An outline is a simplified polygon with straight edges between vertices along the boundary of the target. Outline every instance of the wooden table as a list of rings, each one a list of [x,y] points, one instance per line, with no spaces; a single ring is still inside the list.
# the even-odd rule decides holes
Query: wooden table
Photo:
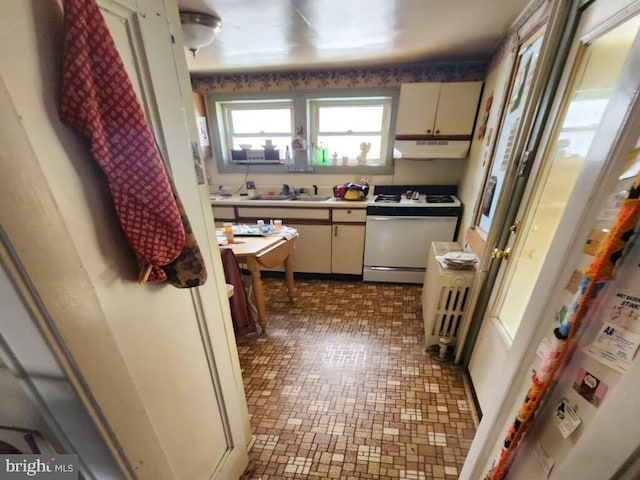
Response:
[[[266,309],[264,299],[264,291],[260,273],[261,267],[272,268],[284,264],[286,282],[289,298],[294,302],[294,285],[292,252],[297,236],[289,239],[280,236],[270,235],[268,236],[236,236],[233,244],[229,244],[219,247],[232,249],[239,263],[245,263],[252,277],[253,294],[258,314],[258,323],[262,329],[262,333],[266,333],[267,325]]]

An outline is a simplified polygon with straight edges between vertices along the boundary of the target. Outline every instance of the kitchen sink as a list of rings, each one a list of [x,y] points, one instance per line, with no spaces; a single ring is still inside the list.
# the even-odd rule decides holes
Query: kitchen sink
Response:
[[[288,200],[293,201],[313,201],[320,202],[330,200],[331,196],[302,195],[300,196],[288,195],[266,194],[256,195],[248,199],[251,200],[276,201],[284,201]]]
[[[320,202],[329,200],[329,199],[333,197],[325,196],[318,196],[312,195],[314,196],[296,196],[291,198],[292,201],[315,201]]]
[[[257,195],[249,198],[249,200],[268,200],[272,201],[274,200],[279,201],[293,199],[293,195],[283,195],[269,194],[266,194],[262,195]]]

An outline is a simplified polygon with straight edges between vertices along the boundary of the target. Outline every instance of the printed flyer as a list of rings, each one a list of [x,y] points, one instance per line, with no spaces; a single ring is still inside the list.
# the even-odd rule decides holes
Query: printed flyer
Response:
[[[628,369],[640,345],[640,334],[634,333],[612,323],[604,323],[601,327],[597,337],[591,344],[584,348],[584,352],[603,364],[613,369],[622,373]]]
[[[630,331],[640,333],[640,293],[619,291],[615,295],[608,317],[611,322]]]

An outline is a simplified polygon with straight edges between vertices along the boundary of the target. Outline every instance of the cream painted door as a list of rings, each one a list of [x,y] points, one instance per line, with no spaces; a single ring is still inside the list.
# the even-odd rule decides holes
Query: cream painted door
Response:
[[[63,33],[61,2],[8,2],[0,19],[0,42],[21,47],[0,50],[1,85],[7,99],[0,123],[4,136],[0,190],[0,220],[4,242],[12,246],[12,264],[22,275],[13,281],[36,299],[27,305],[48,320],[41,328],[51,345],[62,345],[59,359],[115,455],[123,463],[122,477],[155,480],[238,479],[248,463],[247,444],[250,438],[245,399],[219,253],[214,242],[213,223],[205,185],[199,185],[190,146],[197,138],[184,50],[181,46],[177,3],[170,0],[97,0],[143,104],[165,159],[170,164],[175,182],[203,254],[209,277],[205,286],[182,290],[169,285],[138,285],[135,259],[123,237],[104,178],[92,159],[86,140],[76,131],[61,123],[58,114]]]
[[[427,82],[401,84],[395,135],[408,135],[471,136],[475,119],[482,86],[482,82],[453,82],[447,83]]]
[[[366,209],[359,209],[332,209],[332,242],[331,255],[332,263],[331,268],[332,273],[362,275],[363,270],[365,235]]]
[[[224,480],[238,476],[247,465],[248,421],[233,332],[229,327],[228,303],[213,221],[210,214],[209,191],[198,171],[200,165],[194,162],[194,145],[199,145],[184,49],[170,40],[173,36],[181,39],[177,3],[173,0],[137,0],[137,12],[129,12],[114,3],[131,4],[126,0],[102,0],[102,8],[121,55],[130,61],[129,74],[140,89],[145,107],[161,149],[170,167],[178,189],[203,252],[208,258],[209,279],[205,287],[188,290],[191,301],[188,308],[182,312],[184,334],[174,337],[184,348],[161,352],[164,356],[173,354],[171,362],[174,366],[171,371],[165,372],[167,384],[171,384],[171,374],[175,375],[175,383],[193,383],[192,396],[182,410],[182,416],[162,436],[168,447],[178,441],[186,448],[181,453],[166,448],[175,465],[174,478],[218,478]],[[207,376],[189,382],[190,372],[196,368]],[[149,384],[144,394],[154,396],[155,387]],[[162,402],[157,411],[158,415],[171,402]],[[169,388],[164,394],[170,398],[172,394]],[[158,339],[162,344],[171,337]],[[187,400],[176,397],[173,402]]]
[[[523,41],[519,48],[508,98],[493,155],[493,159],[487,177],[477,215],[476,232],[481,232],[486,241],[486,249],[500,241],[502,225],[507,214],[507,205],[515,201],[526,203],[526,199],[516,200],[516,184],[526,182],[526,178],[518,178],[515,174],[518,168],[519,154],[525,141],[524,137],[533,121],[533,108],[542,89],[534,80],[544,66],[543,44],[545,36],[550,27],[545,26]],[[467,342],[473,345],[472,352],[465,344],[465,357],[481,410],[491,403],[494,394],[492,380],[496,370],[505,360],[508,350],[497,330],[489,326],[490,320],[478,312],[474,317],[475,323],[471,324]],[[493,261],[486,251],[479,265],[480,277],[485,284],[481,290],[489,290],[489,285],[500,284],[501,278]]]
[[[331,254],[332,230],[331,225],[320,225],[298,224],[293,223],[289,225],[298,230],[299,236],[295,244],[293,257],[294,263],[294,272],[315,273],[331,273]]]
[[[333,231],[332,244],[332,273],[344,274],[361,275],[363,267],[364,248],[365,238],[365,225],[334,224],[332,227]]]
[[[586,205],[620,129],[621,123],[602,122],[608,111],[626,111],[631,99],[618,96],[617,87],[623,67],[640,24],[637,17],[629,20],[618,26],[613,21],[608,31],[598,25],[593,16],[604,15],[601,1],[584,14],[573,52],[573,67],[565,73],[565,89],[556,100],[556,119],[546,137],[546,147],[541,154],[540,167],[531,189],[529,199],[522,203],[518,217],[522,220],[513,229],[513,234],[504,250],[497,253],[502,259],[500,282],[496,284],[469,364],[469,368],[480,406],[483,410],[496,401],[500,394],[495,387],[509,356],[510,349],[526,311],[536,299],[532,295],[545,263],[554,262],[558,268],[563,262],[563,253],[560,246],[570,239],[558,235],[561,220],[563,230],[586,214],[582,210],[566,212],[565,208],[570,201]],[[594,146],[596,135],[600,141]]]
[[[436,114],[440,89],[440,83],[420,82],[418,83],[409,83],[401,85],[398,106],[398,110],[396,124],[396,135],[432,135]]]
[[[436,118],[434,128],[434,135],[447,136],[471,136],[473,132],[473,126],[474,126],[483,83],[481,82],[449,82],[441,84]]]

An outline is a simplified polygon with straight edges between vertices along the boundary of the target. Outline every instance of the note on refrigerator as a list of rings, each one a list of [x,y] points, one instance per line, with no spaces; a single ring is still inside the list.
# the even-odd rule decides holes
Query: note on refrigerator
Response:
[[[581,419],[570,405],[567,399],[563,399],[557,408],[555,417],[556,423],[564,439],[567,438],[575,431],[582,421]]]
[[[627,371],[640,345],[640,334],[634,333],[612,323],[605,322],[601,326],[599,332],[595,340],[584,348],[584,352],[601,363],[613,369],[622,373]]]
[[[542,468],[544,472],[544,478],[548,478],[551,471],[555,463],[553,459],[545,449],[541,443],[537,442],[534,449],[534,456]]]

